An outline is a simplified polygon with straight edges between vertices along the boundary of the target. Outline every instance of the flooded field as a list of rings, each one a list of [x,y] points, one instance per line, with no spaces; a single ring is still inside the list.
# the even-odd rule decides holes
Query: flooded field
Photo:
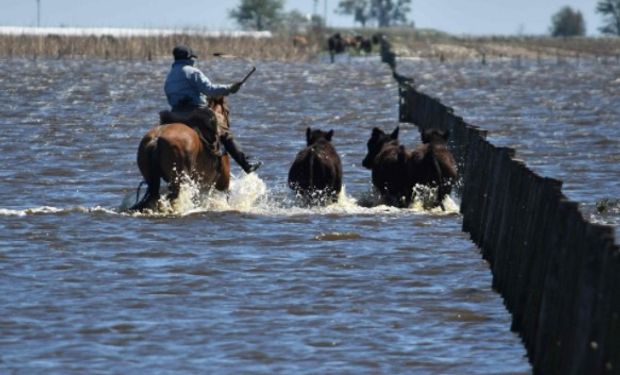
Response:
[[[457,196],[447,212],[369,206],[370,172],[361,167],[371,129],[377,126],[389,131],[397,126],[397,90],[388,69],[375,59],[347,59],[337,62],[286,63],[238,60],[214,60],[200,64],[214,81],[227,82],[241,77],[254,64],[258,70],[245,87],[230,99],[233,128],[245,151],[266,163],[256,174],[245,176],[235,164],[231,196],[212,196],[196,206],[189,198],[165,215],[127,215],[118,208],[133,203],[140,178],[134,156],[142,134],[157,122],[157,111],[167,108],[162,87],[170,61],[116,62],[93,60],[1,60],[0,157],[1,163],[0,246],[0,372],[14,373],[328,373],[529,374],[531,370],[518,337],[509,331],[510,317],[497,294],[492,291],[489,268],[461,228]],[[408,67],[428,90],[478,125],[490,128],[492,141],[516,146],[529,164],[565,180],[569,197],[591,204],[600,197],[618,196],[617,137],[617,130],[598,127],[588,132],[607,140],[578,145],[607,169],[586,169],[583,182],[572,163],[542,162],[557,154],[563,160],[578,160],[568,143],[593,137],[557,133],[548,155],[533,146],[550,137],[533,125],[543,119],[549,127],[578,117],[563,113],[560,101],[544,82],[555,68],[529,67],[529,96],[519,86],[488,88],[489,75],[519,83],[524,70],[507,66],[445,65],[411,62]],[[288,167],[304,143],[307,126],[335,130],[333,142],[343,161],[345,191],[338,203],[321,209],[300,206],[286,185]],[[593,81],[589,98],[599,105],[599,115],[618,125],[617,96]],[[403,124],[400,137],[406,145],[418,144],[419,135],[414,126]],[[611,73],[580,64],[578,70],[601,78]],[[542,95],[551,100],[545,116],[536,105]],[[497,107],[513,105],[514,118]],[[599,192],[591,196],[586,185]]]
[[[613,61],[592,59],[538,60],[492,60],[485,66],[476,61],[441,64],[418,60],[399,60],[399,73],[415,77],[419,90],[439,98],[467,121],[489,131],[489,139],[494,145],[512,147],[517,150],[517,157],[523,159],[537,174],[564,180],[563,191],[571,200],[579,201],[582,211],[590,221],[616,226],[616,238],[620,238],[620,67]],[[606,200],[616,204],[603,211],[601,203]]]

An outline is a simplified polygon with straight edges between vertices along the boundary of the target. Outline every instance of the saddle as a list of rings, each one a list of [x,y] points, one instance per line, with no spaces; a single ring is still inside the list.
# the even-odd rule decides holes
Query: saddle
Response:
[[[159,113],[160,119],[160,125],[175,123],[183,123],[194,129],[198,134],[201,141],[207,148],[217,152],[219,148],[219,141],[218,120],[216,115],[210,108],[197,108],[190,112],[184,113],[173,112],[169,110],[164,110]]]

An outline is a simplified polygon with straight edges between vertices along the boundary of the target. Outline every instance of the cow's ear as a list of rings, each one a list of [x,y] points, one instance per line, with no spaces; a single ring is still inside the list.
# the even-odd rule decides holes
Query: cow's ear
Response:
[[[306,140],[308,145],[310,145],[310,141],[311,133],[312,131],[310,127],[307,127],[306,132]]]
[[[333,136],[334,132],[335,131],[331,130],[326,134],[326,139],[329,141],[331,141]]]
[[[399,131],[399,127],[396,127],[396,128],[392,133],[390,137],[394,140],[398,139]]]

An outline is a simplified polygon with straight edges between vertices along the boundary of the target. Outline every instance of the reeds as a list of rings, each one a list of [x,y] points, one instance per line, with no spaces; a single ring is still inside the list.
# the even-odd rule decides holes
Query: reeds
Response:
[[[125,37],[103,36],[17,35],[0,35],[0,58],[55,58],[59,59],[78,58],[127,59],[131,60],[165,58],[170,57],[172,49],[176,44],[183,43],[189,45],[204,58],[215,53],[239,57],[258,59],[293,60],[301,60],[306,59],[318,53],[320,49],[318,38],[310,38],[307,46],[294,46],[290,35],[278,35],[271,38],[237,37],[211,37],[179,34],[172,36],[139,36]]]
[[[388,34],[396,53],[402,57],[417,57],[442,60],[451,59],[480,59],[484,61],[495,58],[524,59],[545,59],[554,58],[559,60],[575,58],[594,58],[605,61],[620,59],[620,38],[608,37],[586,37],[558,38],[543,36],[518,36],[458,37],[440,33],[410,30],[401,30],[397,29]]]
[[[88,58],[146,60],[169,57],[173,46],[180,43],[188,44],[204,58],[215,53],[253,59],[288,60],[306,60],[326,51],[328,37],[335,32],[352,35],[361,34],[368,37],[378,33],[386,35],[398,56],[445,60],[464,59],[479,59],[484,61],[496,58],[529,59],[546,59],[595,58],[605,61],[620,60],[620,38],[562,38],[523,36],[456,37],[440,32],[407,28],[386,29],[347,29],[315,30],[305,36],[308,42],[305,46],[294,45],[292,34],[276,34],[271,38],[257,38],[248,36],[236,37],[229,36],[217,37],[192,34],[178,34],[171,36],[76,36],[54,35],[0,35],[0,58]]]

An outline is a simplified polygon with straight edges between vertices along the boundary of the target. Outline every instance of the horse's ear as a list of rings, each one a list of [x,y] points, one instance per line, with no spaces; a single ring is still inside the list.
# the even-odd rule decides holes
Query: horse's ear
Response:
[[[399,129],[399,125],[392,133],[390,137],[395,140],[398,139]]]
[[[329,141],[331,141],[333,136],[334,132],[335,131],[331,130],[326,134],[326,139]]]
[[[312,132],[311,128],[309,127],[307,127],[306,132],[306,137],[307,145],[310,145],[311,132]]]
[[[377,138],[379,136],[384,134],[384,132],[380,129],[376,127],[372,129],[372,138]]]

